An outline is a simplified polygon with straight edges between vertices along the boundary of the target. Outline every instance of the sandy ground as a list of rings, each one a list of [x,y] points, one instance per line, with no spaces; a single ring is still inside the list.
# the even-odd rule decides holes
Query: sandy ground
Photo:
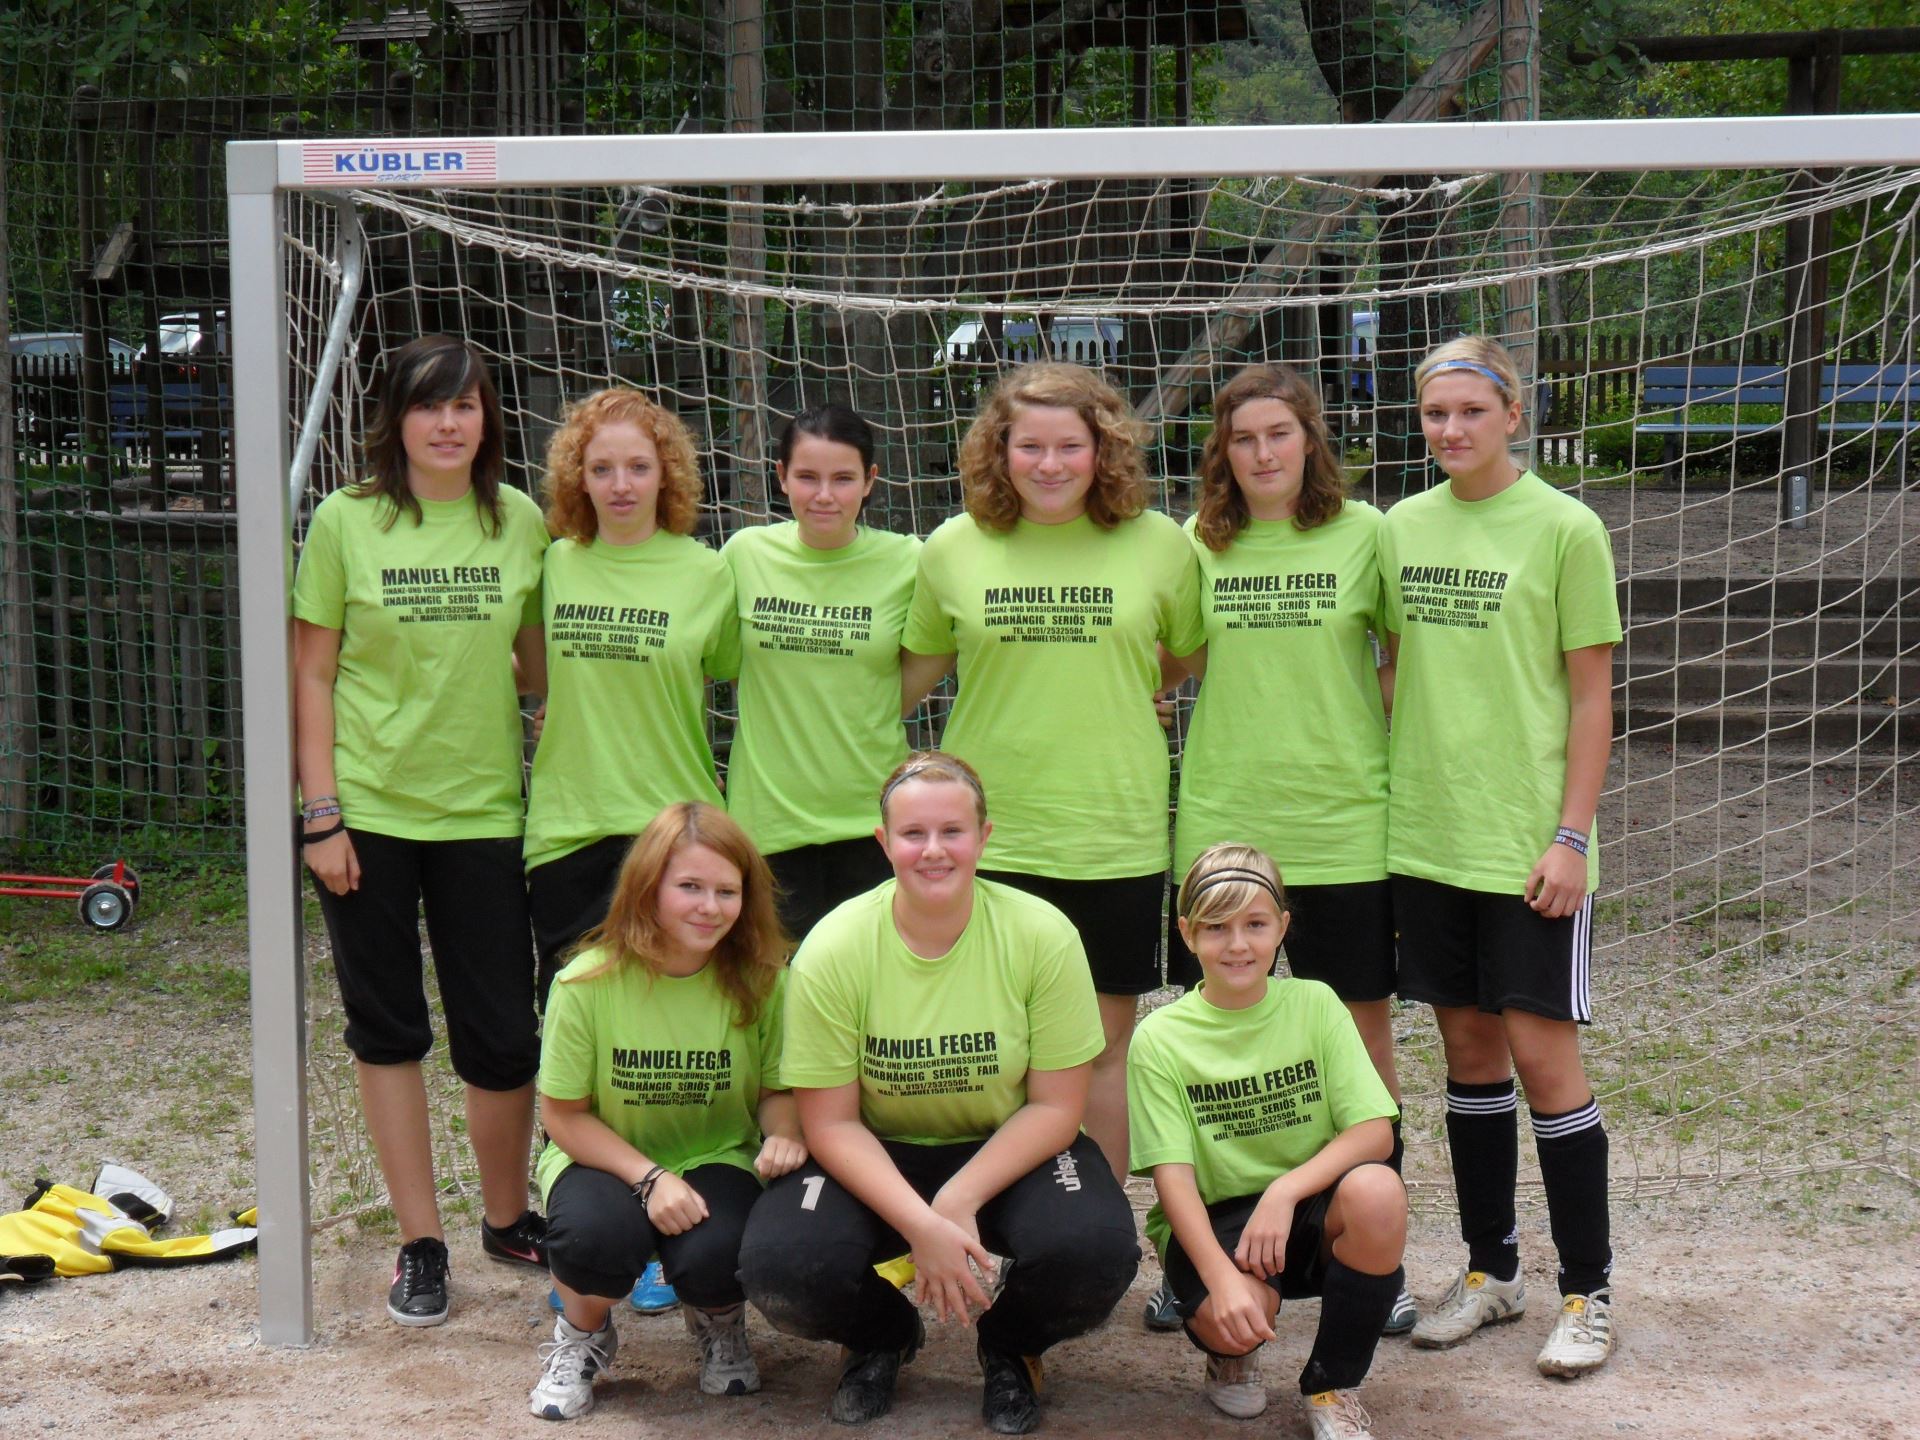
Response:
[[[1912,1264],[1913,1190],[1868,1176],[1848,1181],[1837,1214],[1816,1226],[1798,1207],[1751,1192],[1712,1192],[1618,1207],[1621,1349],[1605,1372],[1571,1383],[1536,1375],[1532,1359],[1551,1322],[1549,1248],[1538,1213],[1522,1219],[1532,1310],[1452,1352],[1416,1352],[1404,1341],[1383,1341],[1364,1394],[1381,1437],[1518,1437],[1631,1433],[1717,1440],[1833,1436],[1894,1440],[1920,1433],[1920,1271]],[[404,1330],[387,1322],[381,1302],[392,1242],[379,1235],[319,1240],[315,1343],[308,1349],[266,1349],[255,1340],[254,1262],[63,1281],[0,1295],[0,1434],[273,1435],[291,1437],[554,1435],[524,1408],[548,1326],[544,1287],[533,1273],[484,1261],[470,1222],[454,1237],[455,1315],[440,1329]],[[1108,1327],[1048,1356],[1047,1435],[1305,1433],[1292,1393],[1319,1308],[1311,1301],[1288,1306],[1265,1366],[1274,1404],[1261,1422],[1235,1422],[1213,1412],[1198,1391],[1200,1358],[1181,1338],[1146,1334],[1137,1317],[1158,1272],[1150,1260]],[[835,1361],[827,1347],[789,1341],[753,1321],[764,1389],[750,1399],[717,1401],[696,1392],[692,1348],[677,1318],[621,1314],[621,1355],[592,1415],[570,1425],[577,1433],[699,1437],[784,1433],[847,1434],[823,1419]],[[983,1434],[970,1336],[946,1326],[903,1376],[895,1413],[870,1428],[874,1437]],[[1410,1268],[1417,1293],[1442,1289],[1453,1252],[1439,1215],[1417,1216]]]

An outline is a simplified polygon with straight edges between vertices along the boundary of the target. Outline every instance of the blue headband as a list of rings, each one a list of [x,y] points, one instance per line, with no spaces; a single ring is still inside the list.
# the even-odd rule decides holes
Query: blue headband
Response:
[[[1429,372],[1429,379],[1434,374],[1451,371],[1468,371],[1479,374],[1493,382],[1503,395],[1509,394],[1509,383],[1494,370],[1477,362],[1463,359],[1448,359],[1435,364]]]

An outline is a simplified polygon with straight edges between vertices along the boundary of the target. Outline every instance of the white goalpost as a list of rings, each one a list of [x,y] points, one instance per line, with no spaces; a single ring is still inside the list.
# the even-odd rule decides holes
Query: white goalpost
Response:
[[[1470,330],[1506,339],[1529,382],[1528,460],[1595,508],[1612,531],[1627,635],[1616,662],[1616,748],[1602,807],[1592,1066],[1616,1146],[1616,1188],[1641,1195],[1783,1175],[1890,1174],[1912,1184],[1916,1140],[1914,934],[1920,879],[1912,769],[1920,743],[1920,381],[1920,114],[1803,118],[909,133],[237,142],[227,149],[262,1340],[303,1345],[313,1338],[312,1230],[378,1200],[351,1101],[334,1106],[334,1036],[309,1003],[293,801],[290,600],[296,545],[313,502],[355,476],[355,444],[379,358],[420,332],[462,333],[489,355],[508,411],[510,482],[535,490],[546,437],[566,403],[611,383],[639,384],[680,412],[700,442],[711,541],[768,518],[772,437],[788,415],[831,398],[855,403],[883,435],[874,523],[923,534],[957,508],[953,461],[978,394],[1002,366],[1048,354],[1104,368],[1151,424],[1160,505],[1183,515],[1216,384],[1252,360],[1286,361],[1319,381],[1359,495],[1385,505],[1430,481],[1408,392],[1411,366],[1431,343]],[[1410,1010],[1395,1026],[1408,1053],[1410,1122],[1433,1107],[1435,1048]],[[713,712],[719,754],[731,725],[724,695]],[[312,1084],[333,1108],[316,1142]]]

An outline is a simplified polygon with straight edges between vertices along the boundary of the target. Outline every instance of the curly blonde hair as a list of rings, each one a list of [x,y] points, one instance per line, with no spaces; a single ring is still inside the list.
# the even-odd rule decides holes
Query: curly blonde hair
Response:
[[[1145,511],[1148,495],[1142,448],[1149,434],[1120,393],[1098,373],[1078,364],[1044,361],[1020,366],[1005,375],[983,403],[962,444],[959,466],[966,512],[986,530],[1004,533],[1012,530],[1020,517],[1020,501],[1007,468],[1007,439],[1017,411],[1028,406],[1073,409],[1087,426],[1096,443],[1094,479],[1086,498],[1086,513],[1096,526],[1107,531]]]
[[[656,513],[656,526],[676,535],[690,535],[697,524],[703,484],[693,440],[684,422],[643,393],[629,387],[613,387],[598,392],[570,407],[550,442],[542,489],[547,527],[553,536],[588,543],[598,535],[598,518],[584,484],[583,459],[585,449],[599,429],[607,424],[630,423],[638,426],[654,441],[661,471]]]
[[[1257,365],[1243,369],[1217,391],[1213,401],[1213,427],[1199,463],[1201,487],[1196,507],[1195,534],[1210,550],[1224,552],[1250,521],[1251,511],[1234,476],[1229,448],[1234,414],[1243,405],[1259,399],[1274,399],[1286,405],[1303,431],[1307,445],[1301,491],[1292,522],[1296,530],[1307,531],[1339,515],[1346,496],[1346,481],[1314,387],[1289,366]]]

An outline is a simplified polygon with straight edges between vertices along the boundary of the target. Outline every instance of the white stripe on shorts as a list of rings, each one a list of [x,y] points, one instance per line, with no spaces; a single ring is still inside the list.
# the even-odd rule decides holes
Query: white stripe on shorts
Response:
[[[1574,1021],[1586,1023],[1592,1020],[1590,982],[1592,908],[1594,896],[1589,892],[1573,917],[1574,927],[1572,938],[1570,1013]]]

